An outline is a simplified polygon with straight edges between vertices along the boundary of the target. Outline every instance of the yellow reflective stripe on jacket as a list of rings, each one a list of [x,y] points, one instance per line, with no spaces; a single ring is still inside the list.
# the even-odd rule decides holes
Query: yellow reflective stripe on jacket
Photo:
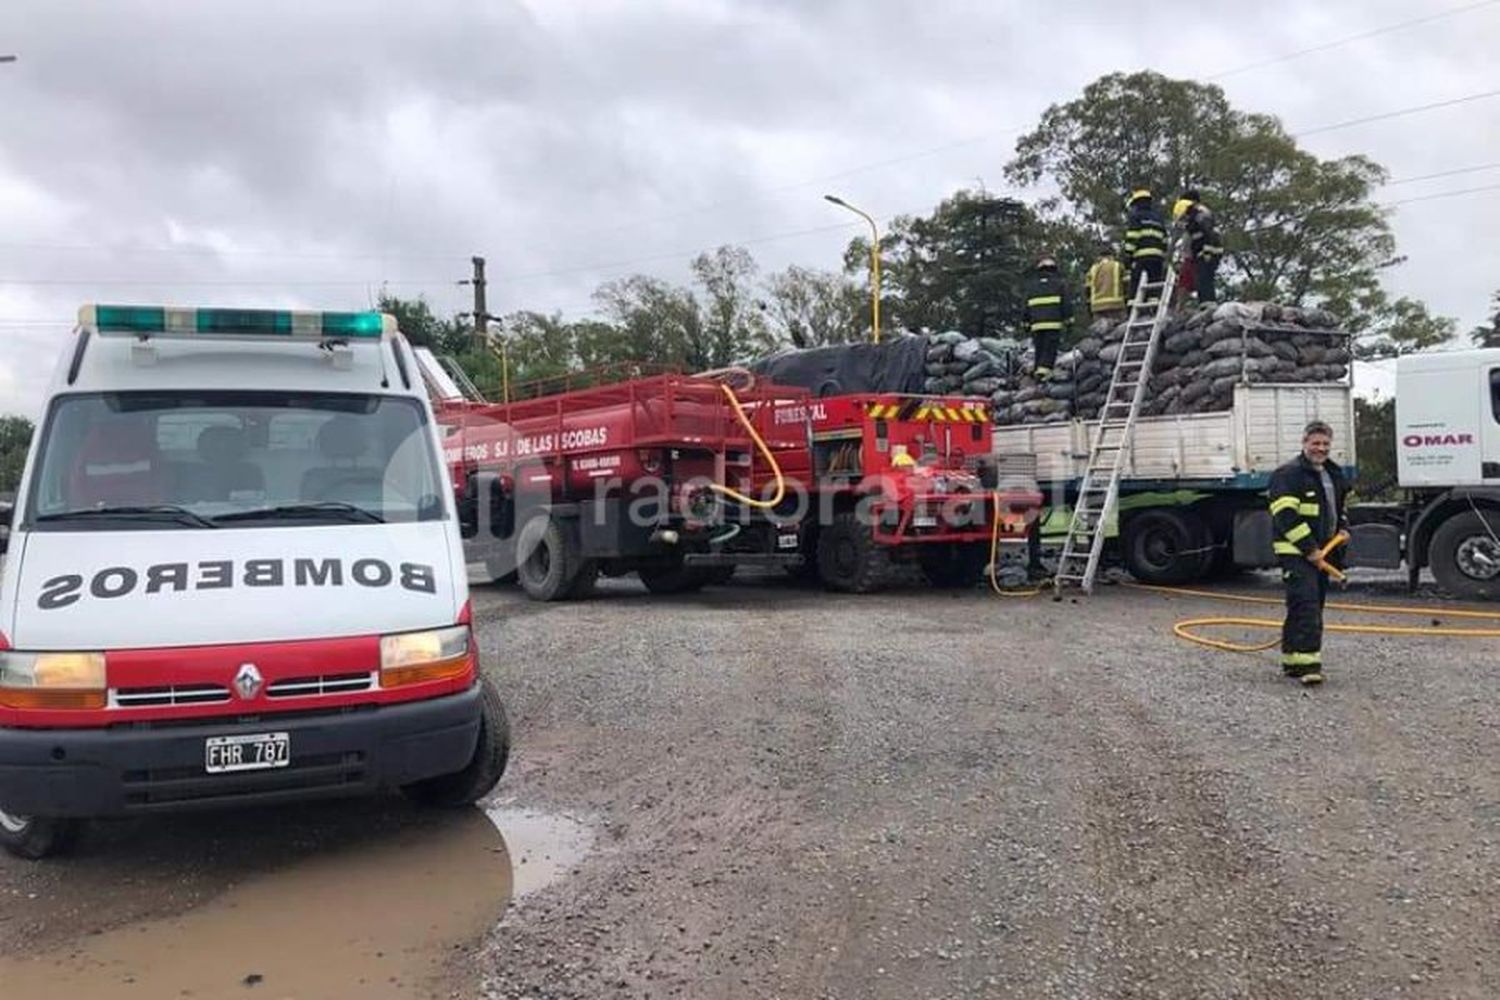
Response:
[[[1300,522],[1285,533],[1285,537],[1288,542],[1295,543],[1312,535],[1313,531],[1312,527],[1304,522]]]
[[[1038,321],[1030,324],[1029,329],[1034,332],[1040,331],[1063,330],[1063,323],[1058,321]]]
[[[1273,553],[1279,555],[1302,556],[1301,550],[1294,544],[1280,540],[1273,541]]]
[[[1310,503],[1306,502],[1299,502],[1298,507],[1298,511],[1300,515],[1311,517],[1317,517],[1321,515],[1321,508],[1319,504],[1315,502]]]
[[[1299,508],[1301,502],[1300,497],[1293,495],[1284,495],[1276,498],[1270,503],[1270,512],[1273,516],[1283,510]]]
[[[1137,247],[1132,250],[1132,256],[1137,258],[1149,256],[1158,256],[1165,257],[1165,252],[1163,249],[1154,247]]]
[[[1062,299],[1062,295],[1050,295],[1030,298],[1026,301],[1028,306],[1061,305]]]

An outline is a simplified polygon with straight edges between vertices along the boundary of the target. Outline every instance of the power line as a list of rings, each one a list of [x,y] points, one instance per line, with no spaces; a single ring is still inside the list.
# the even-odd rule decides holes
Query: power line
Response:
[[[1480,0],[1476,2],[1427,15],[1398,22],[1360,33],[1237,67],[1203,78],[1213,81],[1303,57],[1309,55],[1417,25],[1454,16],[1500,3],[1500,0]]]
[[[1385,182],[1382,186],[1387,187],[1436,179],[1464,174],[1496,169],[1500,169],[1500,162],[1495,162],[1416,176],[1395,179]]]
[[[1356,126],[1468,103],[1500,96],[1500,90],[1493,90],[1438,102],[1404,108],[1334,123],[1292,133],[1293,139]]]
[[[144,253],[201,256],[256,256],[292,259],[327,260],[388,260],[467,261],[466,257],[457,254],[429,255],[410,254],[398,255],[370,252],[336,253],[321,253],[251,249],[219,249],[204,247],[162,246],[119,246],[107,244],[63,244],[20,242],[0,242],[0,250],[27,250]]]
[[[1492,184],[1483,186],[1411,197],[1381,204],[1380,207],[1389,208],[1401,205],[1491,191],[1500,190],[1500,184]]]

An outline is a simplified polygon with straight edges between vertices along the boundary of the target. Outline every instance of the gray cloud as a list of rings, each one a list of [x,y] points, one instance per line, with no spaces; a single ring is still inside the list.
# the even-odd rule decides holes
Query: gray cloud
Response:
[[[469,254],[491,259],[493,308],[585,308],[597,283],[635,268],[681,279],[691,250],[746,240],[764,267],[837,265],[852,228],[765,240],[851,221],[818,197],[831,188],[880,216],[927,209],[956,187],[983,182],[997,189],[1017,129],[1103,72],[1147,66],[1198,78],[1424,12],[1396,2],[1201,4],[1192,17],[1146,21],[1119,4],[864,0],[548,0],[422,4],[337,0],[219,4],[13,0],[0,15],[0,48],[22,58],[0,68],[0,264],[0,290],[0,409],[32,411],[78,302],[108,300],[362,307],[385,281],[398,295],[426,294],[438,310],[462,309]],[[1485,89],[1500,5],[1227,77],[1221,82],[1239,107],[1278,114],[1294,130]],[[1490,236],[1500,222],[1500,200],[1477,195],[1401,206],[1393,217],[1407,263],[1390,275],[1390,286],[1474,324],[1500,279],[1500,254]],[[1500,99],[1308,138],[1320,156],[1367,152],[1401,177],[1500,160]],[[1390,188],[1384,197],[1409,197],[1500,181],[1500,171]]]

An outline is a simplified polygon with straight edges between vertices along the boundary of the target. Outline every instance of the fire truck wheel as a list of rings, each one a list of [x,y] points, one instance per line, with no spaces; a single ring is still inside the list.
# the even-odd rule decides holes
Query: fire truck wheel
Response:
[[[533,600],[548,602],[565,599],[570,596],[585,563],[561,525],[547,514],[539,514],[526,523],[517,540],[518,558],[517,575],[523,589]]]
[[[680,563],[645,567],[638,570],[639,576],[648,590],[656,594],[671,594],[692,592],[701,589],[710,581],[705,570]]]
[[[461,771],[424,780],[403,787],[402,792],[413,800],[424,805],[439,807],[460,807],[475,804],[491,791],[504,773],[508,759],[510,739],[508,720],[500,695],[488,678],[481,678],[481,728],[474,754],[469,764]]]
[[[0,809],[0,844],[8,853],[24,859],[33,860],[70,852],[75,844],[83,822],[73,819],[32,817],[13,814]]]
[[[820,578],[827,589],[840,592],[865,593],[879,588],[884,581],[885,554],[874,540],[870,528],[862,523],[853,511],[835,515],[834,522],[818,533],[817,562]]]
[[[970,588],[977,584],[988,558],[988,546],[983,543],[927,545],[920,550],[919,559],[924,573],[932,587],[948,589]]]

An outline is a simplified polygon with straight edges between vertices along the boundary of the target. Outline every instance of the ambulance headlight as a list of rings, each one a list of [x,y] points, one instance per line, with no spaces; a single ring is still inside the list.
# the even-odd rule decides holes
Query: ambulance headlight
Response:
[[[442,629],[386,635],[380,639],[381,665],[381,687],[386,688],[462,677],[470,668],[471,634],[467,624]]]
[[[102,709],[106,703],[106,675],[104,654],[95,652],[22,652],[7,650],[0,653],[0,706],[24,709]]]

